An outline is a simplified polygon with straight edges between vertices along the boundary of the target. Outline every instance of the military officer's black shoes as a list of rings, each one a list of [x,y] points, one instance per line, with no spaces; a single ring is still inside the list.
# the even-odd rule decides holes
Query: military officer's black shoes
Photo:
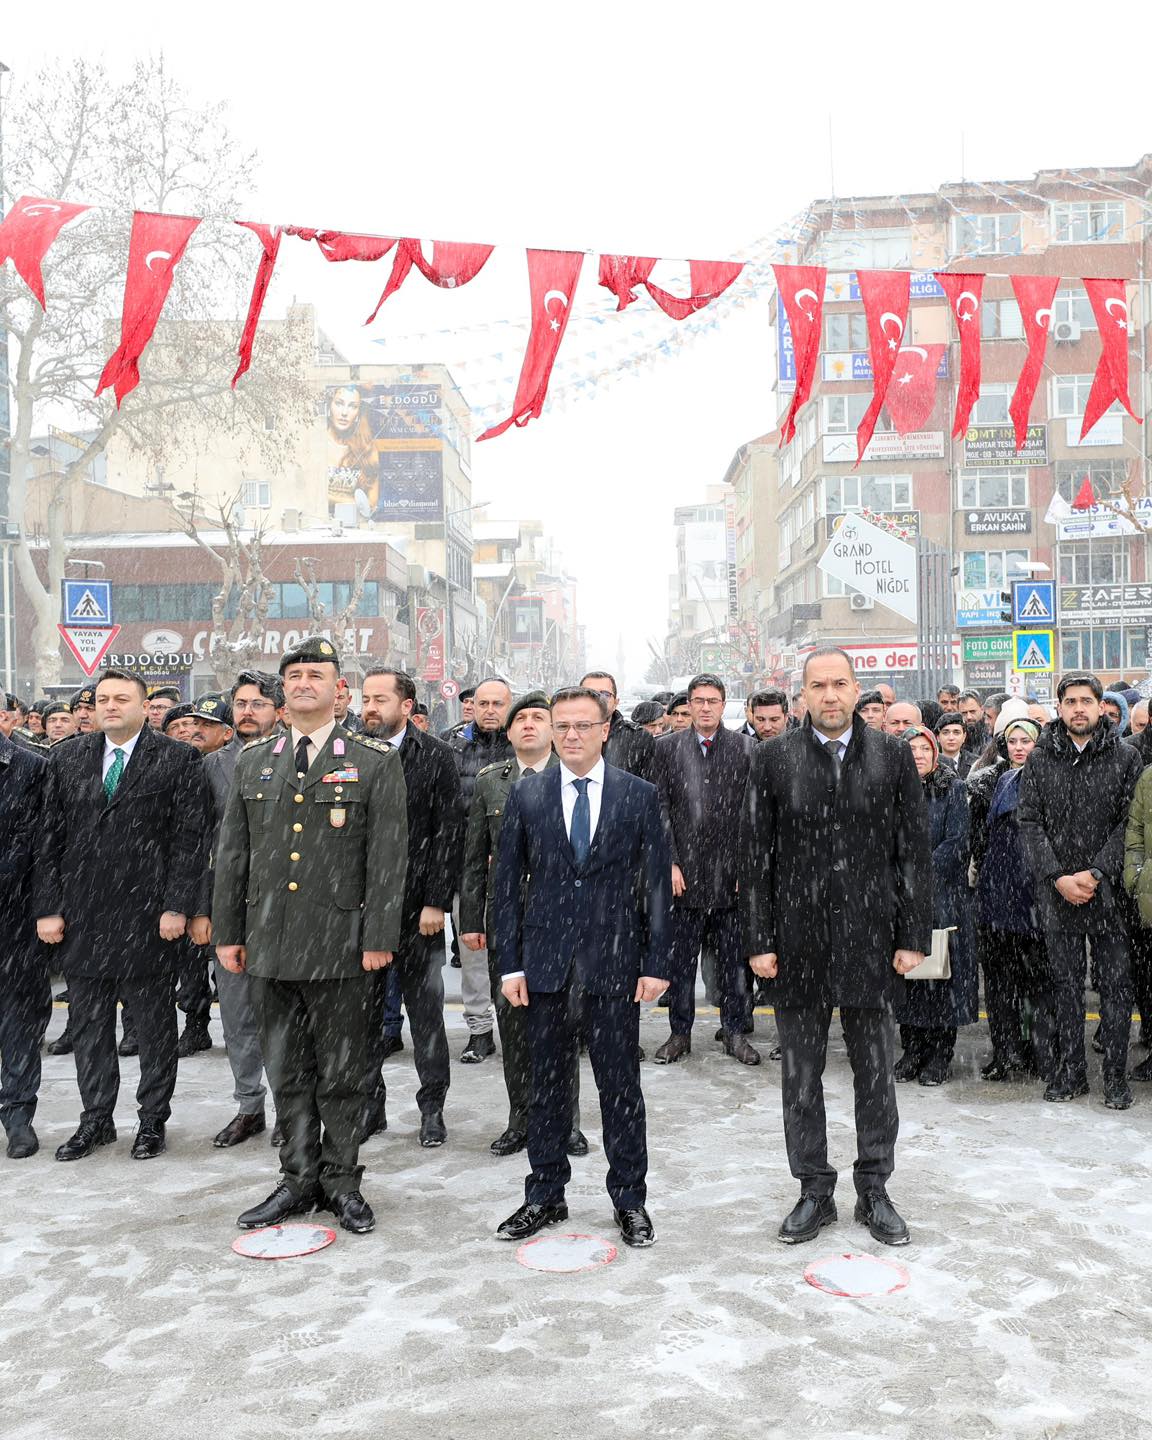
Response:
[[[464,1050],[461,1055],[461,1063],[479,1064],[496,1053],[496,1047],[492,1032],[490,1031],[471,1035]]]
[[[1139,1082],[1143,1082],[1152,1081],[1152,1054],[1138,1065],[1134,1066],[1129,1075],[1129,1079]]]
[[[266,1127],[264,1111],[253,1113],[239,1113],[214,1137],[213,1144],[215,1148],[228,1148],[241,1144],[252,1136],[263,1132]]]
[[[207,1024],[188,1020],[179,1039],[177,1052],[180,1059],[186,1059],[199,1052],[211,1049],[213,1044]]]
[[[1118,1110],[1125,1110],[1132,1107],[1134,1096],[1123,1074],[1104,1077],[1104,1103],[1107,1108]]]
[[[641,1206],[632,1209],[614,1210],[614,1217],[619,1228],[623,1242],[633,1248],[645,1248],[655,1243],[656,1235],[652,1222],[645,1208]]]
[[[883,1188],[866,1192],[858,1196],[853,1217],[858,1223],[866,1224],[874,1240],[890,1245],[903,1245],[909,1243],[910,1235],[906,1224],[889,1199]]]
[[[442,1112],[436,1110],[424,1113],[421,1117],[419,1140],[421,1146],[425,1148],[435,1148],[444,1144],[449,1136],[443,1119]]]
[[[570,1135],[567,1142],[566,1151],[569,1156],[578,1158],[586,1156],[589,1152],[589,1143],[581,1130],[574,1130]]]
[[[45,1045],[46,1054],[57,1056],[72,1053],[74,1048],[68,1024],[59,1037]]]
[[[783,1243],[790,1244],[802,1243],[816,1238],[822,1228],[835,1223],[838,1218],[836,1206],[833,1197],[806,1193],[802,1193],[800,1199],[780,1226],[778,1237]]]
[[[350,1191],[329,1198],[326,1206],[337,1218],[341,1227],[351,1233],[362,1234],[371,1232],[375,1226],[375,1219],[372,1209],[359,1191]]]
[[[165,1133],[165,1122],[156,1120],[142,1118],[139,1122],[131,1151],[131,1158],[138,1160],[154,1158],[166,1150]]]
[[[258,1229],[279,1224],[292,1216],[311,1213],[324,1202],[318,1189],[314,1188],[300,1194],[283,1182],[272,1193],[266,1200],[244,1212],[237,1218],[237,1226],[242,1229]]]
[[[19,1124],[13,1123],[7,1133],[7,1158],[15,1160],[29,1158],[39,1150],[39,1141],[31,1122]]]
[[[526,1240],[546,1227],[567,1221],[569,1212],[566,1202],[552,1205],[524,1204],[501,1224],[496,1231],[496,1238],[512,1242]]]
[[[55,1151],[55,1158],[59,1161],[73,1161],[90,1155],[96,1148],[116,1142],[117,1137],[115,1126],[111,1120],[85,1119],[80,1124],[76,1132]]]
[[[524,1149],[527,1142],[526,1132],[508,1127],[489,1147],[492,1154],[502,1157],[511,1155]]]
[[[723,1032],[723,1041],[725,1052],[730,1056],[745,1065],[753,1066],[761,1064],[761,1056],[759,1051],[748,1042],[744,1033]]]

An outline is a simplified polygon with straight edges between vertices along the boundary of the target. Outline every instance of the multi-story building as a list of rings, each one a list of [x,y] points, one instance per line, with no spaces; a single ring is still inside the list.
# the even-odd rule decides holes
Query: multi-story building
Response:
[[[552,686],[570,677],[583,663],[583,631],[577,621],[576,582],[567,570],[554,543],[538,520],[512,521],[488,520],[475,522],[476,555],[474,569],[477,597],[486,623],[485,663],[478,668],[506,676],[516,690],[536,685]]]
[[[915,691],[918,657],[913,624],[819,571],[816,563],[843,514],[867,508],[943,548],[952,558],[956,676],[988,690],[1010,684],[1010,628],[1000,620],[1001,593],[1014,578],[1056,581],[1056,668],[1090,667],[1109,679],[1146,668],[1152,611],[1146,531],[1116,515],[1134,501],[1137,517],[1152,515],[1147,483],[1149,437],[1116,406],[1081,440],[1081,421],[1099,353],[1098,327],[1081,278],[1121,277],[1128,281],[1130,392],[1138,416],[1148,401],[1146,285],[1152,156],[1133,166],[1088,171],[1048,170],[1024,182],[967,182],[926,194],[818,201],[790,260],[827,266],[822,349],[813,393],[767,487],[779,546],[773,565],[756,576],[769,601],[759,611],[767,669],[790,674],[805,647],[815,642],[845,644],[864,675]],[[856,428],[871,399],[870,357],[856,269],[906,269],[913,271],[908,345],[947,344],[933,410],[920,432],[900,437],[884,410],[860,467],[856,467]],[[1009,282],[1012,274],[1059,275],[1043,377],[1034,401],[1026,446],[1017,454],[1008,407],[1026,351],[1020,314]],[[950,438],[960,352],[948,305],[933,270],[986,273],[981,312],[982,386],[966,435]],[[1071,502],[1087,477],[1103,506],[1051,524],[1046,519],[1054,492]],[[782,414],[794,387],[794,365],[786,321],[778,306],[778,408]]]
[[[721,659],[719,651],[728,644],[730,616],[730,537],[734,531],[733,495],[730,486],[716,485],[707,488],[702,503],[678,506],[674,512],[676,555],[676,572],[670,579],[669,615],[665,657],[672,674],[686,674]]]

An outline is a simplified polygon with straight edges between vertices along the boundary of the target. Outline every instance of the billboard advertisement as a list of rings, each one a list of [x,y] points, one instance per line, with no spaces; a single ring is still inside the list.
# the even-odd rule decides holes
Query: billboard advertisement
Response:
[[[442,394],[439,385],[351,383],[327,388],[325,395],[326,453],[329,515],[348,523],[369,520],[412,523],[441,521],[444,507]]]

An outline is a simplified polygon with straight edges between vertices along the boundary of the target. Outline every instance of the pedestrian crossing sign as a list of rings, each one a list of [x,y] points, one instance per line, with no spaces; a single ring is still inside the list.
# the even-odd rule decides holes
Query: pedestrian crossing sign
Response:
[[[62,582],[63,596],[63,625],[70,626],[110,627],[112,623],[111,582],[67,579]]]
[[[1050,630],[1018,630],[1013,632],[1013,642],[1014,670],[1023,673],[1046,673],[1054,671],[1054,632]]]
[[[1055,622],[1054,581],[1045,581],[1024,580],[1012,582],[1013,624],[1027,626]]]

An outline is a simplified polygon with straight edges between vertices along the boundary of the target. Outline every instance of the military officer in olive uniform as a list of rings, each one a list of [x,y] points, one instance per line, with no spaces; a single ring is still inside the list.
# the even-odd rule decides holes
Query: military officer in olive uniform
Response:
[[[319,1207],[331,1209],[345,1229],[364,1234],[375,1226],[372,1210],[359,1191],[362,1169],[358,1161],[364,1078],[368,1068],[369,973],[388,966],[399,941],[407,855],[406,793],[400,758],[386,742],[348,732],[333,717],[340,658],[329,640],[316,635],[303,641],[280,661],[288,729],[252,743],[240,754],[220,834],[215,870],[212,927],[221,966],[235,973],[246,970],[266,1068],[284,1137],[280,1153],[282,1182],[267,1200],[238,1217],[241,1228],[258,1228]]]
[[[517,783],[532,783],[532,777],[560,763],[552,747],[550,700],[544,692],[530,692],[517,699],[510,708],[506,729],[515,755],[482,769],[477,776],[468,815],[463,870],[460,887],[461,940],[472,951],[488,948],[490,983],[501,1041],[505,1083],[509,1098],[509,1116],[506,1130],[489,1146],[494,1155],[507,1156],[526,1148],[528,1116],[532,1098],[532,1071],[525,1010],[512,1006],[502,993],[500,967],[489,941],[492,937],[490,867],[496,853],[501,823],[511,787]],[[579,1127],[578,1059],[573,1078],[573,1118],[567,1153],[577,1157],[588,1153],[588,1144]]]

